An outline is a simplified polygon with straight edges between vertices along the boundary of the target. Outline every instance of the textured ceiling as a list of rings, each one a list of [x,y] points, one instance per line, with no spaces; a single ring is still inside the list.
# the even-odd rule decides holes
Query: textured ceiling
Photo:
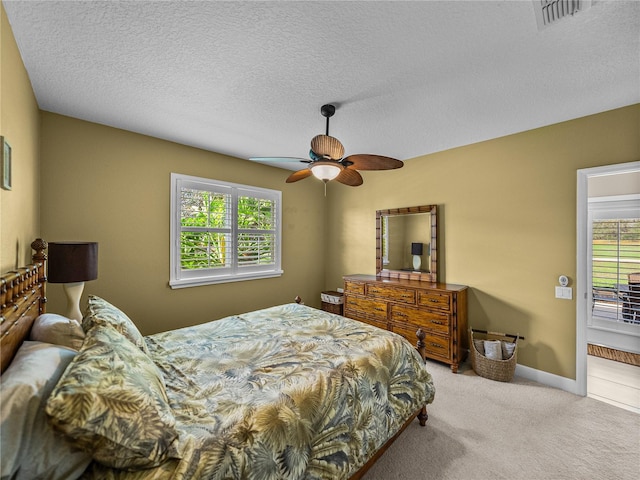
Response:
[[[105,1],[2,1],[41,109],[246,159],[255,156],[307,156],[310,138],[326,129],[319,111],[323,103],[334,103],[338,108],[329,131],[345,145],[346,153],[372,153],[405,159],[522,131],[640,102],[640,1],[594,1],[592,7],[543,30],[538,30],[532,1],[513,1],[331,2]]]

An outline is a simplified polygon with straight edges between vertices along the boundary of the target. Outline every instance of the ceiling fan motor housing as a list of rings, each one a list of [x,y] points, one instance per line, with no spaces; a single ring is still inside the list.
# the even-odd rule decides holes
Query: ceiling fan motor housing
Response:
[[[311,150],[318,156],[322,158],[331,160],[338,161],[344,156],[344,147],[338,139],[327,135],[316,135],[311,142]]]

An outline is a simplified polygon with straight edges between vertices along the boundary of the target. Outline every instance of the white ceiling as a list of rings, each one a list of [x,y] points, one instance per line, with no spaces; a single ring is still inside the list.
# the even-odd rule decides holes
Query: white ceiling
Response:
[[[329,131],[345,145],[346,154],[371,153],[405,159],[543,126],[640,102],[640,1],[594,0],[592,7],[545,29],[538,30],[532,1],[363,1],[247,2],[191,1],[24,1],[2,0],[41,109],[246,159],[255,156],[290,156],[306,158],[311,138],[326,128],[320,105],[333,102],[338,107]],[[298,170],[302,164],[278,165]]]

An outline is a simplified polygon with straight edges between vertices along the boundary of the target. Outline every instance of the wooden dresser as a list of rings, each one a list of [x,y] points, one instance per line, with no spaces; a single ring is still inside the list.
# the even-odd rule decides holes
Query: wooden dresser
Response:
[[[416,333],[420,327],[426,334],[426,357],[449,364],[453,373],[457,372],[459,364],[464,361],[468,350],[467,311],[467,286],[451,284],[434,283],[412,280],[383,278],[370,275],[350,275],[344,277],[345,284],[344,295],[344,316],[395,332],[403,336],[415,346],[417,340]]]

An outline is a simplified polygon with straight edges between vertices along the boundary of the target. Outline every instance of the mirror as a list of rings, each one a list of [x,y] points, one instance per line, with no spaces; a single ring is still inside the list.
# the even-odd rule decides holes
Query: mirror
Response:
[[[376,211],[376,275],[384,277],[417,280],[433,282],[437,282],[437,205],[426,205],[422,206],[383,210]]]

